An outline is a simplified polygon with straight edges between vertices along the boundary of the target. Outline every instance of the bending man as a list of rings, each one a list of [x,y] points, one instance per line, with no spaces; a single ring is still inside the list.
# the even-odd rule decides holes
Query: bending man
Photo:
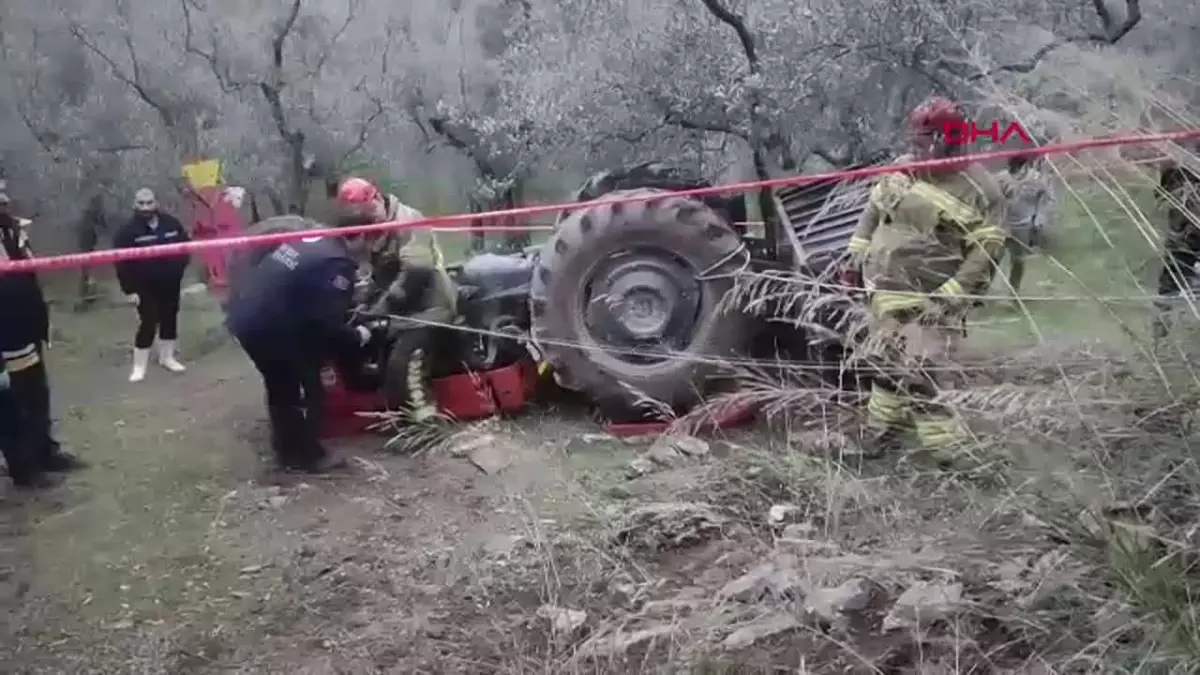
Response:
[[[227,326],[262,376],[265,387],[274,453],[283,468],[319,473],[339,467],[344,461],[330,453],[319,440],[324,401],[320,371],[328,360],[364,345],[372,336],[367,328],[351,326],[348,321],[353,304],[354,281],[359,262],[366,250],[365,237],[346,238],[316,238],[281,244],[251,268],[240,273],[227,304]]]

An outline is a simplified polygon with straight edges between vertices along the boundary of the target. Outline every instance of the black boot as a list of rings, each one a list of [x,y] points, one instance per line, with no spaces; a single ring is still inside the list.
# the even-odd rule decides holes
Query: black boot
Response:
[[[321,474],[328,473],[348,466],[345,458],[322,448],[323,453],[319,459],[308,461],[295,468],[298,470],[313,474]]]
[[[53,449],[45,455],[41,463],[42,468],[46,471],[50,472],[61,473],[71,472],[88,468],[90,464],[71,453],[64,450],[56,442]]]
[[[268,407],[271,433],[271,447],[279,466],[287,468],[294,462],[293,458],[302,442],[300,433],[302,419],[298,410],[295,406],[277,405]]]
[[[60,485],[62,481],[60,477],[32,468],[9,466],[9,473],[14,486],[20,489],[27,490],[49,489]]]
[[[331,452],[319,439],[319,419],[301,414],[301,421],[303,432],[301,436],[304,450],[297,458],[296,469],[315,474],[321,474],[342,468],[347,464],[345,458],[336,453]]]
[[[344,460],[336,457],[326,450],[317,437],[315,429],[310,428],[301,408],[293,406],[272,406],[270,410],[272,433],[272,446],[279,464],[283,469],[313,473],[323,473],[344,465]]]
[[[896,427],[869,427],[863,429],[860,441],[863,457],[870,459],[878,459],[901,450],[904,444],[904,431]]]

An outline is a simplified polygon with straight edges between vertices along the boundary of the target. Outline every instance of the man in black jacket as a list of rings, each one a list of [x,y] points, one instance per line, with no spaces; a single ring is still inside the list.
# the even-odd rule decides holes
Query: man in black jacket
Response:
[[[115,268],[123,292],[135,298],[139,322],[136,333],[130,382],[141,382],[145,377],[152,347],[158,337],[157,362],[170,372],[181,373],[186,369],[177,359],[176,347],[178,334],[177,316],[179,311],[182,279],[190,258],[187,254],[118,262]],[[160,210],[155,195],[151,190],[143,188],[136,192],[133,217],[114,237],[114,248],[122,249],[188,242],[190,237],[178,219]]]
[[[323,406],[322,366],[337,355],[361,348],[372,336],[367,328],[349,324],[357,268],[367,249],[362,237],[348,239],[316,238],[281,244],[237,276],[227,306],[227,326],[261,374],[266,390],[273,451],[284,468],[320,473],[337,467],[343,462],[324,448],[318,437]]]
[[[43,351],[49,340],[49,313],[39,281],[34,272],[0,275],[0,355],[10,383],[11,399],[16,408],[20,460],[7,459],[10,476],[17,485],[35,486],[49,480],[45,476],[46,472],[66,471],[81,468],[86,464],[63,450],[52,434],[51,394]],[[26,229],[29,222],[12,216],[6,181],[0,180],[0,261],[32,259],[33,255]]]

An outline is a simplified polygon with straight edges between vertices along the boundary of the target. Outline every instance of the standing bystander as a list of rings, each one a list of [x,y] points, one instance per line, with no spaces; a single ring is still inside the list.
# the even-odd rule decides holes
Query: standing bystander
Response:
[[[186,369],[177,359],[178,317],[183,274],[189,262],[189,255],[184,254],[117,262],[116,271],[122,291],[133,298],[136,303],[139,322],[135,336],[132,368],[129,380],[137,383],[144,379],[156,337],[158,341],[157,361],[164,368],[177,374]],[[136,191],[133,218],[116,234],[114,248],[136,248],[188,242],[190,238],[179,220],[160,210],[156,197],[151,190],[144,188]]]
[[[1005,223],[1007,231],[1006,247],[1010,262],[1008,284],[1013,295],[1018,297],[1025,271],[1026,256],[1035,248],[1043,244],[1046,226],[1053,210],[1053,191],[1041,166],[1042,160],[1028,157],[1014,157],[1009,160],[1007,172],[1000,174],[998,181],[1005,196]]]
[[[92,253],[98,248],[101,237],[108,234],[108,221],[106,213],[104,197],[100,191],[95,191],[88,201],[77,223],[77,245],[79,253]],[[85,266],[80,269],[80,275],[76,311],[84,311],[93,304],[97,298],[97,290],[91,267]]]

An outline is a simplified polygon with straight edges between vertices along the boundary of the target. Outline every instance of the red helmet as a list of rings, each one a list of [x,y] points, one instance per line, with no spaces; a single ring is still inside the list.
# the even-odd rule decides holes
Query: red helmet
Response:
[[[360,206],[367,205],[375,201],[379,196],[379,191],[371,182],[361,178],[351,177],[342,182],[337,192],[337,201],[344,206]]]
[[[962,125],[967,122],[965,112],[959,104],[943,97],[935,96],[920,105],[911,112],[908,120],[910,131],[917,135],[929,135],[943,132],[948,124]]]

